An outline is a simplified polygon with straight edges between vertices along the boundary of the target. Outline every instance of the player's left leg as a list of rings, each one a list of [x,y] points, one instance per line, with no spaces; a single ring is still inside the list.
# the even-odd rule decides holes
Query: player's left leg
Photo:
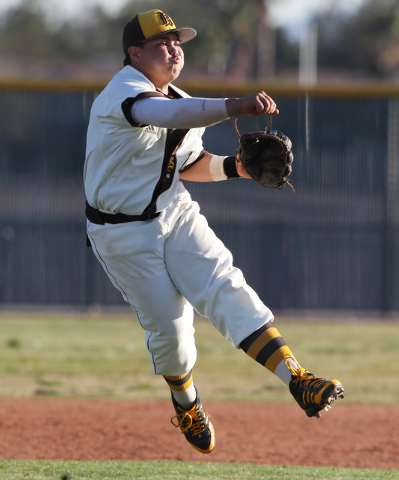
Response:
[[[343,397],[343,388],[339,381],[320,378],[301,368],[274,325],[272,313],[262,302],[252,288],[247,285],[241,271],[233,266],[231,253],[208,226],[206,219],[200,213],[196,203],[187,201],[175,226],[172,225],[169,239],[165,243],[165,257],[169,273],[177,288],[199,313],[208,318],[219,332],[237,348],[242,348],[251,357],[273,372],[288,385],[293,396],[308,416],[319,416],[319,411],[327,407],[338,397]]]
[[[339,397],[344,398],[344,390],[341,384],[338,380],[328,380],[314,375],[301,367],[286,344],[279,332],[272,322],[268,322],[245,339],[240,345],[243,351],[248,355],[277,376],[288,385],[291,393],[300,406],[306,413],[310,417],[315,416],[320,418],[320,411],[324,409],[328,410],[333,402]]]

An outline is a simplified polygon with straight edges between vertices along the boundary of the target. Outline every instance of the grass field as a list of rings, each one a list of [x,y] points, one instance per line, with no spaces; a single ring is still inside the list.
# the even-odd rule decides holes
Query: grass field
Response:
[[[144,344],[144,332],[131,315],[99,316],[68,314],[0,313],[0,397],[71,397],[145,399],[169,399],[169,392],[163,379],[153,375]],[[293,317],[277,319],[276,324],[301,364],[315,373],[328,377],[338,377],[345,385],[348,403],[399,403],[399,376],[397,367],[399,360],[399,323],[394,321],[325,320],[321,321]],[[79,480],[90,479],[197,479],[343,479],[399,479],[399,472],[392,470],[375,470],[297,467],[276,467],[255,465],[173,462],[63,462],[2,460],[0,464],[0,480],[33,479]],[[225,401],[232,400],[279,402],[293,401],[284,384],[227,342],[203,319],[196,319],[198,357],[194,378],[206,399]]]
[[[19,480],[23,479],[32,480],[108,480],[153,480],[157,478],[163,480],[181,479],[188,480],[298,480],[393,480],[399,478],[397,472],[389,470],[301,467],[290,467],[286,466],[276,467],[247,464],[223,464],[168,461],[156,462],[117,462],[113,461],[99,462],[79,462],[19,461],[0,461],[0,478],[8,480]]]
[[[169,392],[162,377],[153,375],[144,341],[144,332],[133,316],[100,316],[96,318],[82,315],[62,314],[2,314],[0,316],[0,396],[13,397],[49,396],[142,399],[169,399]],[[399,361],[399,323],[394,321],[316,321],[299,318],[278,318],[275,323],[300,363],[309,370],[327,378],[338,377],[344,384],[347,391],[346,403],[399,403],[398,365]],[[275,402],[293,401],[284,384],[242,352],[234,348],[202,317],[195,322],[198,354],[198,360],[193,377],[205,396],[212,400],[247,400]]]

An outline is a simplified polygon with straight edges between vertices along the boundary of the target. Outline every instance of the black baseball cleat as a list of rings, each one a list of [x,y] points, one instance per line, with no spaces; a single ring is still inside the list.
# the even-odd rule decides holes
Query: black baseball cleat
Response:
[[[171,423],[177,428],[179,427],[189,443],[198,451],[205,454],[209,453],[214,449],[215,443],[215,438],[214,429],[209,419],[209,415],[203,412],[200,396],[197,391],[197,397],[194,406],[189,410],[183,410],[177,403],[172,395],[172,401],[177,415],[171,418]]]
[[[288,355],[285,360],[285,364],[292,374],[289,388],[292,395],[299,405],[305,412],[308,417],[320,417],[320,411],[324,410],[328,411],[331,407],[332,403],[338,398],[344,398],[344,388],[338,380],[327,380],[323,378],[317,377],[300,366],[294,357]],[[289,360],[295,361],[297,368],[295,368]]]

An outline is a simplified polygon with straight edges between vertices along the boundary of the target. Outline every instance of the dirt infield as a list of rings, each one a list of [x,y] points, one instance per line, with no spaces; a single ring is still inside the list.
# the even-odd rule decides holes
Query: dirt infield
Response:
[[[182,434],[168,422],[174,411],[170,402],[151,402],[143,403],[124,401],[61,399],[0,399],[0,459],[96,460],[165,460],[254,463],[272,465],[296,465],[399,469],[399,406],[369,406],[349,405],[339,402],[319,419],[308,419],[296,405],[246,404],[237,403],[225,404],[204,402],[204,409],[211,414],[216,433],[216,449],[209,455],[202,455],[187,444]]]

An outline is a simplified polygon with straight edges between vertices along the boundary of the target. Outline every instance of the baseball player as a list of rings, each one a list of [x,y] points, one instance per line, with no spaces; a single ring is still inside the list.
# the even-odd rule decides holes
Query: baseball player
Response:
[[[335,399],[345,394],[340,381],[316,377],[300,366],[273,323],[273,315],[251,287],[247,285],[241,271],[233,266],[232,255],[209,227],[206,220],[181,181],[216,182],[242,177],[250,178],[240,161],[233,156],[218,156],[204,150],[202,137],[206,127],[238,115],[256,116],[279,113],[275,101],[262,91],[240,98],[215,99],[193,98],[172,84],[184,67],[184,56],[181,44],[194,38],[197,32],[191,28],[177,28],[171,18],[161,10],[156,9],[138,14],[127,23],[123,31],[124,68],[117,73],[93,103],[88,129],[84,179],[86,198],[87,234],[94,253],[113,284],[136,312],[141,325],[146,332],[146,343],[154,373],[164,377],[170,389],[176,415],[171,419],[175,426],[180,428],[189,443],[200,452],[209,454],[215,447],[215,433],[208,414],[204,413],[199,393],[193,381],[193,370],[196,360],[193,320],[195,310],[208,319],[226,339],[280,378],[289,388],[294,398],[309,417],[318,416],[320,411],[328,408]]]

